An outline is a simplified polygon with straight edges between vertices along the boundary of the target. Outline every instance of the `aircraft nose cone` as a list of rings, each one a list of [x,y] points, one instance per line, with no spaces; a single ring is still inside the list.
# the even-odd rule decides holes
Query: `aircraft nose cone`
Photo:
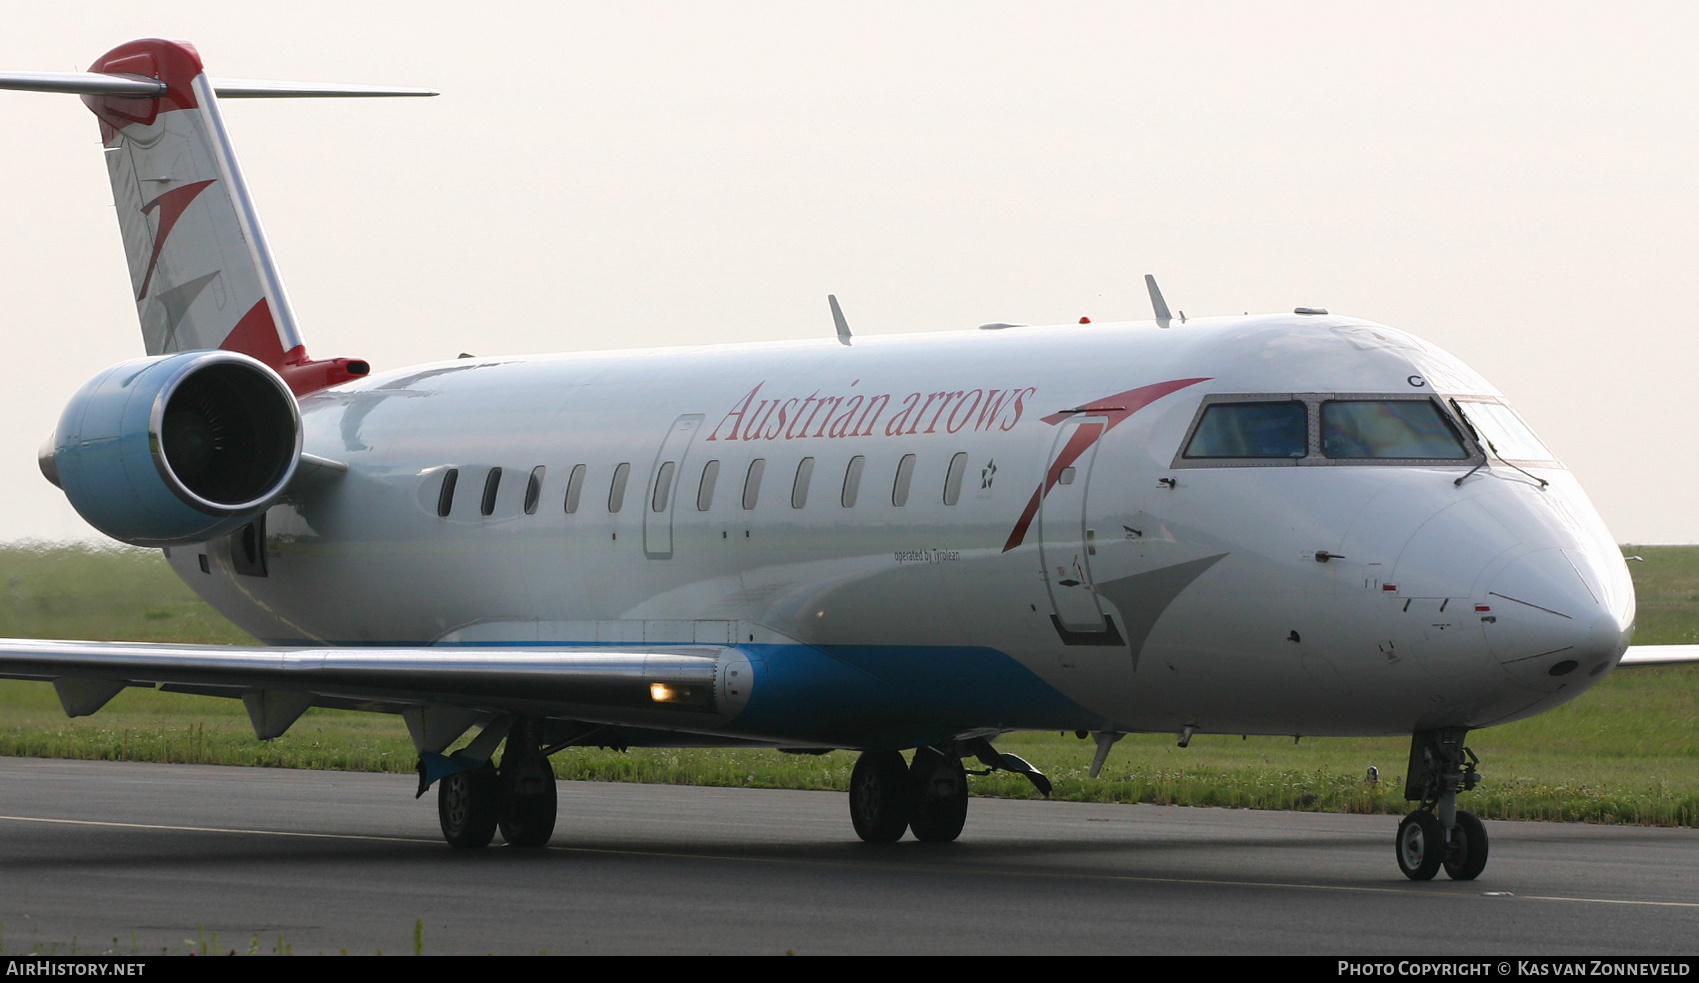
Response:
[[[1550,548],[1533,551],[1513,561],[1492,578],[1489,591],[1477,605],[1489,647],[1502,666],[1522,683],[1547,691],[1558,691],[1576,682],[1596,677],[1614,665],[1627,646],[1630,629],[1626,615],[1608,594],[1608,573],[1586,552],[1571,549]]]

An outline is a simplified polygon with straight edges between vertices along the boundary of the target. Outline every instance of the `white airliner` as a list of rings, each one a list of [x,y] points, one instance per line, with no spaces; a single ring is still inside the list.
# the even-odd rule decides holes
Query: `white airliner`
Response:
[[[401,713],[420,752],[420,792],[436,783],[442,832],[454,847],[546,843],[557,812],[549,755],[573,746],[764,746],[805,753],[858,749],[849,798],[855,832],[867,841],[954,840],[967,816],[967,760],[1049,781],[994,740],[1021,728],[1089,732],[1098,740],[1092,775],[1125,732],[1414,736],[1395,855],[1409,878],[1475,878],[1488,860],[1486,830],[1456,799],[1479,779],[1467,731],[1528,716],[1575,698],[1624,661],[1694,661],[1691,647],[1630,654],[1635,597],[1620,551],[1581,489],[1485,380],[1452,356],[1402,331],[1313,309],[1271,316],[1175,319],[1151,281],[1154,322],[984,328],[910,337],[852,337],[834,299],[838,337],[788,343],[455,360],[372,375],[363,361],[309,357],[218,111],[219,97],[432,94],[423,90],[211,79],[186,43],[144,39],[114,48],[85,73],[0,75],[0,87],[78,93],[98,117],[148,355],[107,369],[72,397],[39,463],[91,525],[124,543],[161,548],[183,580],[269,648],[0,640],[0,675],[53,681],[69,715],[92,714],[126,685],[242,698],[260,739],[278,737],[312,705]]]

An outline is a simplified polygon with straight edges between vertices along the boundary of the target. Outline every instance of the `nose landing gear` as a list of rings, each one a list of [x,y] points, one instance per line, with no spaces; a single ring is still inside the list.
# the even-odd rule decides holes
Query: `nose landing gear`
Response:
[[[1415,881],[1431,880],[1442,866],[1452,880],[1473,880],[1484,870],[1488,857],[1488,838],[1483,823],[1472,813],[1456,809],[1457,792],[1471,790],[1479,783],[1478,758],[1463,743],[1467,728],[1442,728],[1414,733],[1405,792],[1406,800],[1419,802],[1418,808],[1401,821],[1395,839],[1395,855],[1402,874]]]

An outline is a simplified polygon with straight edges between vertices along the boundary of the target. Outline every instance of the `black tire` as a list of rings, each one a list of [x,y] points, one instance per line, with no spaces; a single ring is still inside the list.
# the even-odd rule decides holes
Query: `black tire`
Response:
[[[1483,872],[1488,860],[1488,837],[1483,824],[1473,813],[1459,810],[1456,814],[1457,825],[1452,832],[1451,846],[1443,866],[1450,879],[1464,881],[1473,880]]]
[[[502,782],[503,792],[499,816],[499,828],[505,842],[512,847],[535,848],[545,846],[552,834],[557,818],[557,794],[555,778],[545,759],[541,770],[529,768],[523,779]]]
[[[500,811],[500,784],[493,768],[484,767],[450,774],[438,782],[438,803],[440,827],[447,843],[457,849],[481,849],[490,843],[496,830]]]
[[[1419,810],[1408,815],[1400,823],[1395,840],[1395,853],[1400,870],[1411,880],[1420,881],[1431,880],[1438,871],[1446,854],[1444,831],[1436,817],[1431,813]]]
[[[908,826],[917,839],[923,842],[952,842],[958,838],[964,826],[968,809],[968,794],[966,772],[959,758],[949,757],[931,747],[923,747],[916,750],[909,774],[914,796],[914,805]]]
[[[859,758],[851,774],[849,793],[851,818],[857,835],[868,843],[892,843],[901,839],[909,824],[913,809],[913,795],[906,764],[899,751],[864,752]]]

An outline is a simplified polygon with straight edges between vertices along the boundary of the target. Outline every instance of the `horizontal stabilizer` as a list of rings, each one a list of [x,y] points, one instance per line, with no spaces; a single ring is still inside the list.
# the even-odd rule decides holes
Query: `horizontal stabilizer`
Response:
[[[167,84],[160,80],[138,76],[95,73],[46,73],[0,72],[0,89],[92,95],[151,98],[163,95],[167,89]]]
[[[295,97],[318,98],[375,97],[427,97],[439,95],[437,90],[427,88],[354,84],[218,78],[208,79],[219,98],[288,98]]]
[[[0,72],[0,89],[143,98],[159,97],[166,93],[169,84],[161,80],[137,75],[97,73],[44,73]],[[424,97],[440,95],[437,90],[415,87],[245,79],[208,78],[216,95],[221,98],[277,98]]]

